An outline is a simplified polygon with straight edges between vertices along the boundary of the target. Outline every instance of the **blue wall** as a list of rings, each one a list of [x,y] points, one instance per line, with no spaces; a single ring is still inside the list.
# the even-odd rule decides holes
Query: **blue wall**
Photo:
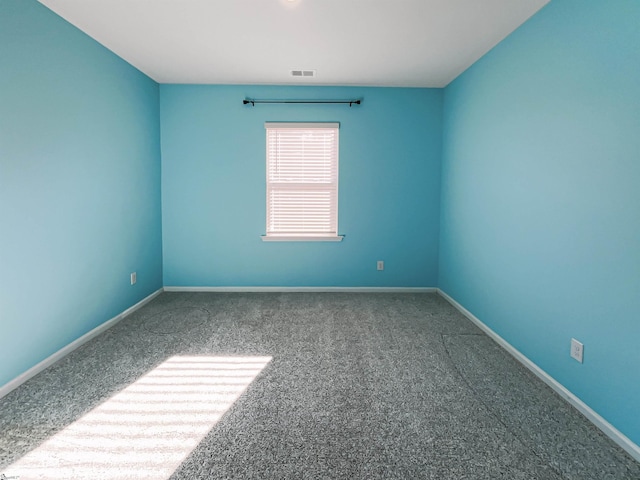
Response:
[[[640,166],[640,1],[554,0],[445,89],[441,229],[439,286],[639,445],[640,441]],[[568,357],[571,336],[585,343],[585,359],[582,365]]]
[[[442,103],[442,90],[433,89],[161,85],[162,176],[164,283],[168,286],[380,286],[435,287],[437,279]],[[345,235],[343,242],[262,242],[260,238],[265,232],[265,121],[340,121],[339,233]],[[245,96],[257,98],[364,98],[362,106],[326,105],[272,105],[242,106]],[[376,260],[385,260],[385,271],[376,271]]]
[[[119,313],[162,286],[158,85],[37,2],[21,0],[2,0],[0,10],[0,386],[95,327]],[[138,271],[138,284],[129,286],[129,272]]]

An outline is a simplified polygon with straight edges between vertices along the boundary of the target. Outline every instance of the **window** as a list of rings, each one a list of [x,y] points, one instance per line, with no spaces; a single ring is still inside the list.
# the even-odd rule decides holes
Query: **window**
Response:
[[[266,123],[267,179],[266,188],[267,200],[266,235],[261,238],[267,241],[339,241],[343,238],[337,234],[338,194],[338,142],[339,123]]]

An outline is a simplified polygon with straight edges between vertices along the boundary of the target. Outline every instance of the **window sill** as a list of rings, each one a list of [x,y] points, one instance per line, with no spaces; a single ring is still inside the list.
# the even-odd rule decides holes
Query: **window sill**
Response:
[[[343,240],[344,236],[340,235],[336,236],[310,236],[282,235],[270,235],[272,236],[263,235],[261,237],[262,241],[267,242],[306,242],[310,241],[317,242],[339,242]]]

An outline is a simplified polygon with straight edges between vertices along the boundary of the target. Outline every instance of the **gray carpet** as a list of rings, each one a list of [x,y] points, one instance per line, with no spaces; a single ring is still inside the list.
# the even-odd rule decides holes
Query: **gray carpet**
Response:
[[[640,479],[640,465],[436,294],[242,294],[166,293],[0,400],[0,472],[27,478],[318,479]],[[100,459],[86,444],[93,438],[117,441],[136,436],[142,425],[159,438],[149,448],[121,446],[121,461]],[[170,371],[169,388],[200,396],[197,411],[181,397],[172,404],[164,395],[144,399],[144,410],[114,414],[144,388],[155,388]],[[160,464],[169,457],[167,428],[188,434],[217,418],[168,471]],[[201,358],[218,362],[199,377],[216,384],[206,392],[186,389],[201,388],[175,377],[182,367],[166,360],[191,362]],[[219,418],[204,403],[247,388]],[[235,358],[271,360],[252,371],[253,364],[233,364]],[[69,446],[62,454],[58,445],[38,455],[52,437]],[[187,426],[176,423],[175,406],[187,413]],[[62,465],[62,455],[72,456],[62,471],[47,465]],[[32,457],[31,470],[20,463]],[[68,430],[79,436],[70,441]],[[157,423],[150,427],[146,415]],[[45,462],[37,470],[32,463]]]

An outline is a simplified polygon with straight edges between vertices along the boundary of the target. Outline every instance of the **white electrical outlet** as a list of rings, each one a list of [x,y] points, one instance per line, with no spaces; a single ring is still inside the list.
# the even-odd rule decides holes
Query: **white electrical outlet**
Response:
[[[571,341],[571,348],[570,353],[571,357],[578,361],[578,362],[583,363],[583,359],[584,345],[576,339],[572,338]]]
[[[378,261],[377,262],[377,270],[380,271],[384,270],[384,261],[380,261],[382,260]]]
[[[134,272],[130,274],[130,279],[131,285],[132,285],[136,284],[137,278],[137,274],[138,273]]]

